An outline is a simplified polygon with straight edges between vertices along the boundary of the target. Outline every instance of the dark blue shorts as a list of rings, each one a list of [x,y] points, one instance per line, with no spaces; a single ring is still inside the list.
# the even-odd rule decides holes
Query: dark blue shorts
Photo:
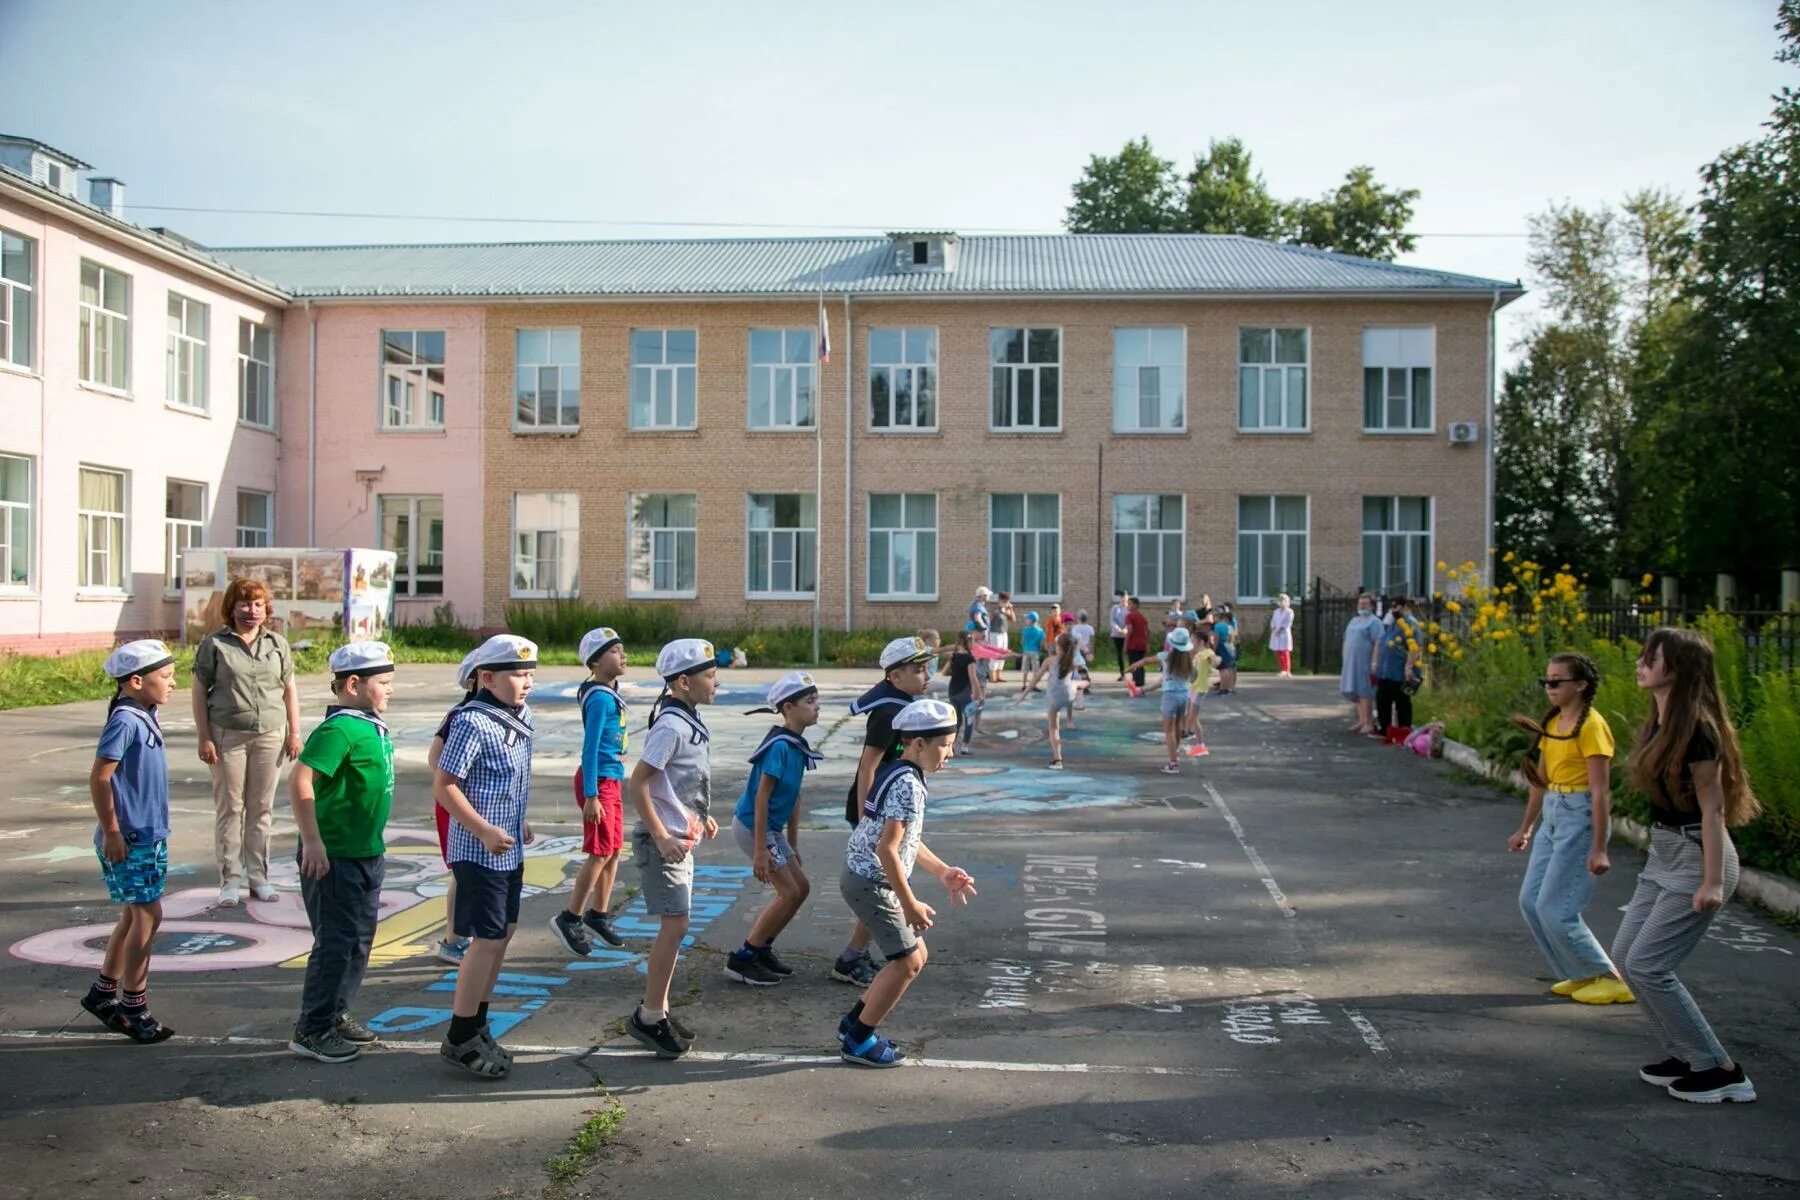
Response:
[[[100,851],[96,851],[112,903],[142,905],[157,902],[163,896],[168,866],[167,844],[165,839],[150,843],[128,845],[125,861],[118,863],[109,862]]]
[[[452,925],[457,934],[476,938],[498,940],[506,937],[509,926],[516,925],[519,917],[523,874],[523,865],[508,871],[498,871],[465,861],[457,861],[450,864],[457,888]]]

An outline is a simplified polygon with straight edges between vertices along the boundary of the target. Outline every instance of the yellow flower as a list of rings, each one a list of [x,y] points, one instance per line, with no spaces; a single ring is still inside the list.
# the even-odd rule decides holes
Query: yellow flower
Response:
[[[1584,623],[1587,618],[1587,614],[1584,612],[1579,612],[1575,614],[1574,620],[1578,623]]]
[[[1450,600],[1445,603],[1445,610],[1453,614],[1461,613],[1461,607],[1460,603],[1454,600]]]
[[[1434,655],[1438,653],[1439,648],[1436,642],[1432,642],[1427,644],[1427,652]]]
[[[1511,551],[1507,551],[1501,560],[1505,563],[1512,563],[1515,559],[1515,554]]]
[[[1456,649],[1451,652],[1451,656],[1453,660],[1458,661],[1462,660],[1464,656],[1462,649]]]
[[[1449,570],[1445,561],[1438,561],[1435,568],[1439,571],[1444,571]]]
[[[1640,580],[1640,587],[1648,589],[1654,580],[1654,575],[1651,573],[1645,573]]]

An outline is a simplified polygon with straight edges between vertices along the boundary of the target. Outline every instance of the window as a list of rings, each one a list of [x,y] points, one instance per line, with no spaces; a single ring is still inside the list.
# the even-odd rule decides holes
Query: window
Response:
[[[206,501],[206,484],[179,480],[171,478],[166,483],[165,532],[165,593],[172,595],[181,590],[181,556],[189,547],[204,544],[204,528]]]
[[[512,595],[516,597],[573,597],[578,595],[579,497],[577,493],[520,493],[513,494],[513,542]]]
[[[814,395],[816,366],[814,344],[816,331],[810,328],[792,329],[751,329],[749,333],[750,366],[749,387],[749,426],[754,429],[809,429],[815,426]]]
[[[1363,428],[1370,432],[1430,432],[1433,424],[1433,402],[1432,383],[1435,354],[1435,329],[1366,329],[1363,336],[1364,382]]]
[[[84,382],[123,391],[129,388],[129,330],[130,276],[83,259],[80,265],[80,290],[78,364],[79,378]]]
[[[34,241],[0,229],[0,361],[29,369],[32,365],[34,297]]]
[[[240,547],[266,547],[273,544],[273,498],[271,493],[249,489],[239,488],[236,493],[236,545]]]
[[[1114,429],[1118,432],[1177,432],[1185,426],[1185,328],[1119,328],[1115,330],[1114,363]]]
[[[1431,537],[1431,498],[1425,497],[1390,496],[1366,496],[1363,500],[1363,554],[1362,587],[1388,595],[1429,595],[1432,574]]]
[[[1047,600],[1060,598],[1060,494],[995,494],[990,497],[990,577],[996,590],[1010,591],[1015,599]]]
[[[634,329],[631,334],[630,424],[633,429],[692,429],[696,427],[697,332],[693,330],[668,330]]]
[[[442,495],[382,495],[377,502],[379,548],[397,553],[395,592],[400,596],[437,596],[443,594],[444,509]]]
[[[870,598],[931,600],[937,598],[937,496],[930,494],[870,494],[868,498],[868,591]]]
[[[1172,599],[1184,596],[1184,497],[1176,494],[1127,494],[1114,496],[1113,508],[1115,588],[1147,600]]]
[[[239,392],[239,421],[268,429],[273,427],[273,349],[272,332],[270,327],[240,318],[238,352]]]
[[[631,596],[689,598],[696,594],[697,532],[697,497],[690,493],[678,494],[645,494],[630,496],[628,516],[629,563],[628,592]]]
[[[1238,497],[1238,574],[1237,591],[1239,602],[1267,601],[1284,592],[1297,596],[1305,590],[1308,571],[1309,503],[1306,496],[1250,495]]]
[[[388,429],[441,429],[444,423],[445,405],[445,334],[441,331],[384,331],[382,335],[383,363],[382,427]]]
[[[996,328],[990,330],[991,397],[991,427],[997,430],[1058,430],[1060,426],[1060,330],[1053,328]]]
[[[1240,375],[1239,428],[1245,431],[1304,431],[1308,429],[1309,335],[1305,328],[1240,328],[1239,371]]]
[[[50,189],[60,192],[66,191],[66,170],[60,163],[46,161],[46,184]]]
[[[33,461],[26,457],[0,454],[0,590],[30,588],[32,581],[33,524],[32,519],[33,487]]]
[[[127,578],[125,530],[126,520],[127,474],[96,468],[83,467],[79,469],[78,550],[78,586],[83,589],[124,592]]]
[[[167,404],[203,411],[207,408],[207,342],[209,313],[206,305],[170,292],[168,299]]]
[[[578,329],[520,330],[516,333],[516,395],[514,428],[518,430],[576,430],[579,426],[580,333]]]
[[[870,424],[873,429],[928,431],[937,429],[937,330],[928,328],[898,329],[871,328],[869,338],[869,376]]]
[[[817,588],[817,498],[811,494],[752,494],[748,496],[747,595],[770,597],[810,597]]]

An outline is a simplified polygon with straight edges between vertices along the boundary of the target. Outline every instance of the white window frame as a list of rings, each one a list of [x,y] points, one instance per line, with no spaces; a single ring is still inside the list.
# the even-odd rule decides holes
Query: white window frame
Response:
[[[938,494],[933,492],[884,492],[866,494],[865,599],[872,601],[898,601],[921,602],[938,600],[941,580],[938,557],[941,540],[939,526],[942,503]],[[913,586],[905,591],[893,588],[896,560],[894,546],[897,539],[910,542]],[[901,505],[901,525],[876,525],[875,509],[877,497],[897,497]],[[889,589],[877,592],[874,588],[878,536],[884,539],[884,551]],[[913,505],[926,500],[931,501],[931,524],[910,524]],[[919,563],[930,562],[933,586],[929,590],[917,587],[920,574]],[[929,553],[922,553],[918,546],[922,535],[930,538]]]
[[[375,545],[381,549],[395,551],[397,558],[394,579],[394,595],[399,598],[438,597],[444,594],[443,540],[441,534],[436,568],[425,567],[428,549],[429,527],[424,511],[425,505],[436,504],[436,518],[441,526],[445,523],[444,498],[441,494],[381,494],[376,497],[375,515],[376,519]],[[404,516],[406,523],[406,547],[390,545],[387,535],[387,519],[389,515]],[[435,589],[420,586],[436,583]]]
[[[240,487],[235,490],[234,507],[235,545],[240,548],[266,548],[275,545],[275,497],[272,491]],[[260,526],[245,524],[243,502],[248,497],[261,497],[264,502],[264,524]]]
[[[515,375],[512,410],[513,432],[529,434],[571,434],[580,430],[581,330],[577,327],[534,327],[515,330]],[[528,336],[542,336],[545,340],[545,357],[543,362],[526,362],[524,342]],[[544,384],[548,381],[552,386],[554,421],[544,422]],[[522,408],[526,402],[525,383],[529,377],[534,415],[529,422],[522,418]],[[573,354],[562,354],[557,351],[557,340],[562,337],[573,338]],[[568,418],[569,407],[563,398],[573,392],[573,419]]]
[[[80,272],[84,276],[90,267],[96,272],[96,302],[81,298],[80,288],[86,286],[78,280],[78,378],[84,386],[121,395],[129,395],[131,384],[131,315],[133,280],[131,275],[93,260],[81,259]],[[106,283],[111,276],[121,279],[124,285],[124,310],[105,308]],[[107,369],[105,379],[98,376],[103,364]]]
[[[746,428],[755,431],[813,431],[818,427],[820,400],[818,388],[818,331],[815,327],[753,327],[748,330],[746,345],[748,368],[746,399]],[[755,349],[758,335],[778,334],[782,343],[781,361],[773,363],[757,361]],[[755,419],[758,380],[765,380],[768,390],[768,422],[759,424]],[[787,381],[789,408],[787,421],[779,420],[780,388],[783,380]],[[799,361],[791,359],[790,339],[797,336],[804,340],[806,357]],[[800,421],[802,381],[807,386],[811,419]]]
[[[37,271],[36,240],[0,227],[0,242],[9,239],[20,244],[24,258],[26,278],[22,280],[0,275],[0,364],[32,372],[35,359],[36,340],[35,281]],[[0,262],[4,257],[4,249],[0,246]]]
[[[872,433],[905,435],[939,432],[941,407],[939,360],[939,329],[934,326],[911,327],[876,327],[869,330],[868,351],[866,428]],[[913,421],[901,425],[893,421],[893,402],[903,378],[912,401]],[[882,361],[876,354],[877,335],[899,334],[901,342],[900,360],[893,362]],[[886,381],[890,420],[883,425],[875,420],[875,391],[878,379]],[[921,383],[929,387],[932,420],[928,423],[918,421]],[[911,340],[916,336],[929,338],[927,357],[919,362],[909,358]]]
[[[1436,330],[1434,326],[1385,326],[1365,328],[1363,332],[1363,432],[1369,434],[1412,436],[1436,434]],[[1380,371],[1379,423],[1371,424],[1369,420],[1369,376],[1371,371]],[[1426,421],[1419,425],[1412,420],[1420,371],[1424,372]],[[1429,344],[1425,353],[1409,353],[1402,347],[1381,345],[1385,341],[1422,340]],[[1403,400],[1407,411],[1407,423],[1395,424],[1387,420],[1392,402],[1397,398]],[[1392,392],[1397,381],[1403,388],[1398,398]]]
[[[37,478],[35,459],[26,455],[0,454],[0,459],[10,460],[23,465],[25,476],[25,497],[23,501],[7,500],[0,494],[0,592],[11,594],[30,593],[36,589],[36,534],[35,507]],[[13,581],[14,559],[22,552],[26,567],[22,583]],[[14,537],[14,530],[19,512],[23,513],[23,544]]]
[[[988,576],[996,590],[1009,591],[1015,600],[1048,601],[1061,599],[1064,558],[1061,541],[1061,493],[1009,493],[990,493],[988,518],[989,540]],[[1034,590],[1020,585],[997,561],[996,538],[1007,537],[1010,542],[1008,554],[1009,565],[1016,567],[1020,561],[1021,539],[1035,539],[1032,562],[1042,563],[1046,545],[1052,547],[1056,560],[1055,585],[1053,590]],[[1024,524],[1016,528],[999,529],[994,525],[997,501],[1010,496],[1020,496]],[[1031,498],[1051,496],[1056,501],[1057,515],[1054,526],[1031,525]],[[1041,567],[1037,572],[1041,583]]]
[[[1114,588],[1148,601],[1166,601],[1185,597],[1186,495],[1179,493],[1114,493],[1112,510]],[[1121,504],[1135,499],[1150,501],[1175,500],[1179,523],[1175,526],[1150,526],[1140,529],[1123,527],[1121,523]],[[1148,542],[1156,547],[1158,586],[1157,590],[1138,590],[1142,579],[1120,580],[1121,543],[1126,537],[1133,540],[1131,558],[1134,576],[1140,575],[1144,560],[1143,546]],[[1170,591],[1162,587],[1165,573],[1162,568],[1172,542],[1178,562],[1177,578],[1178,590]],[[1169,506],[1158,502],[1156,509],[1159,516],[1166,515]]]
[[[274,364],[275,352],[274,331],[270,326],[241,317],[239,321],[238,370],[238,421],[254,428],[272,430],[275,426]],[[246,412],[252,381],[256,380],[262,405],[267,411],[267,420],[260,420]],[[267,357],[258,357],[258,337],[265,339],[264,351]]]
[[[1359,572],[1366,568],[1370,538],[1380,539],[1379,578],[1362,580],[1362,588],[1383,595],[1403,594],[1395,589],[1389,570],[1391,552],[1387,543],[1398,538],[1414,544],[1405,553],[1419,555],[1414,562],[1422,568],[1423,578],[1403,581],[1404,593],[1410,596],[1429,595],[1434,581],[1436,504],[1433,495],[1396,495],[1363,496],[1362,538]],[[1425,504],[1425,530],[1368,529],[1367,502],[1372,500],[1383,501],[1388,507],[1388,522],[1397,526],[1400,500],[1423,500]]]
[[[168,317],[165,403],[170,407],[194,413],[207,413],[209,409],[208,351],[210,331],[210,306],[171,290],[167,295]],[[197,323],[198,333],[193,331],[190,321]]]
[[[180,594],[182,574],[180,556],[187,548],[204,544],[207,513],[208,486],[205,482],[168,477],[165,482],[164,546],[165,596],[176,596]],[[167,490],[178,486],[199,489],[199,510],[201,515],[197,518],[180,518],[169,515]]]
[[[448,334],[443,329],[382,329],[379,336],[378,351],[381,367],[381,384],[378,396],[379,427],[382,432],[438,432],[443,430],[447,398]],[[444,354],[441,362],[421,361],[418,340],[423,335],[435,335],[444,339]],[[389,362],[387,357],[392,338],[407,337],[411,362]]]
[[[676,327],[655,328],[640,327],[629,330],[628,354],[630,371],[627,400],[628,427],[633,431],[685,431],[698,429],[697,365],[699,336],[697,329]],[[694,363],[672,363],[668,362],[669,336],[674,333],[690,334],[694,341]],[[637,360],[639,337],[651,334],[658,335],[660,359],[654,362]],[[658,388],[667,379],[668,422],[658,421]],[[681,401],[684,381],[692,398],[693,419],[685,422],[680,421]],[[649,421],[639,422],[637,400],[641,389],[647,402]]]
[[[509,596],[521,599],[579,598],[580,592],[580,494],[573,491],[523,491],[512,494],[508,564]],[[520,500],[526,497],[543,497],[560,506],[567,506],[558,515],[573,521],[573,525],[544,528],[535,526],[522,528],[518,516]],[[545,562],[550,563],[559,583],[566,567],[570,586],[566,591],[558,587],[540,587]],[[521,585],[520,580],[526,558],[521,549],[520,541],[523,536],[532,536],[530,585]],[[548,535],[554,539],[549,556],[544,555],[542,538]]]
[[[1066,408],[1067,389],[1063,363],[1064,329],[1060,326],[994,326],[989,328],[989,431],[996,433],[1058,433],[1062,431]],[[1048,426],[1037,419],[1041,414],[1042,387],[1037,374],[1044,369],[1055,370],[1058,415],[1056,423]],[[1017,330],[1022,336],[1024,362],[1009,363],[997,358],[996,335]],[[1034,362],[1030,358],[1032,333],[1055,333],[1057,354],[1054,360]],[[1017,421],[1020,378],[1027,374],[1033,379],[1033,423]],[[999,371],[1006,371],[1005,399],[996,394],[995,377]],[[1006,424],[996,421],[996,409],[1003,405],[1010,419]]]
[[[1288,435],[1310,433],[1312,429],[1313,389],[1311,381],[1311,327],[1302,325],[1239,326],[1237,333],[1237,429],[1240,434]],[[1305,341],[1305,355],[1303,361],[1296,363],[1279,361],[1278,355],[1279,335],[1284,332],[1301,332]],[[1244,359],[1243,334],[1257,331],[1270,334],[1270,359],[1260,362],[1249,362]],[[1244,372],[1258,369],[1258,423],[1248,425],[1244,423]],[[1281,422],[1272,424],[1267,422],[1268,404],[1266,397],[1267,381],[1272,377],[1282,381],[1282,394],[1279,402],[1282,412]],[[1290,395],[1292,372],[1297,369],[1301,372],[1303,395],[1299,402],[1303,407],[1304,419],[1297,425],[1288,421],[1294,401]]]
[[[129,471],[85,463],[79,464],[77,473],[78,537],[77,594],[115,597],[130,595],[131,574],[129,557],[130,535],[131,475]],[[116,476],[121,480],[121,510],[117,512],[106,510],[91,510],[80,507],[80,484],[83,471]],[[93,567],[96,556],[105,557],[109,567],[116,558],[118,583],[93,583]],[[80,549],[82,534],[88,538],[88,549],[84,554]],[[107,533],[103,539],[94,539],[94,533],[103,528]],[[97,540],[107,542],[104,549],[94,549]]]
[[[1113,431],[1120,434],[1177,435],[1187,433],[1187,330],[1185,326],[1127,326],[1114,328]],[[1147,370],[1156,372],[1159,402],[1172,382],[1178,395],[1174,424],[1164,424],[1159,410],[1158,424],[1129,423],[1123,419],[1128,409],[1141,417],[1141,389]],[[1180,351],[1173,363],[1153,362],[1155,334],[1172,332],[1180,337]],[[1122,345],[1128,336],[1134,338],[1141,335],[1145,344],[1144,363],[1129,367],[1123,362]]]
[[[1299,539],[1301,574],[1299,579],[1284,582],[1282,589],[1294,597],[1303,595],[1310,577],[1310,496],[1291,493],[1245,493],[1236,497],[1238,536],[1234,566],[1234,585],[1239,603],[1270,603],[1274,595],[1243,590],[1245,563],[1244,538],[1257,538],[1257,578],[1260,585],[1272,544],[1276,549],[1277,560],[1285,566],[1289,547],[1293,539]],[[1299,530],[1276,528],[1277,500],[1301,500],[1305,516]],[[1244,504],[1248,501],[1262,501],[1267,505],[1268,529],[1245,529],[1243,517]]]
[[[745,507],[745,594],[747,598],[759,600],[795,600],[812,599],[816,593],[819,573],[818,538],[818,507],[816,494],[801,492],[746,492]],[[798,497],[801,501],[801,525],[756,527],[751,519],[759,500],[774,501],[783,497]],[[795,585],[793,589],[754,590],[752,583],[760,538],[763,546],[761,556],[768,580],[773,586],[776,576],[776,564],[783,561],[791,562],[791,577]],[[802,547],[810,536],[811,542],[812,587],[801,589]],[[810,526],[806,524],[805,503],[810,499],[814,510]],[[788,549],[785,557],[777,553],[785,537]]]
[[[627,528],[626,584],[628,597],[636,599],[693,599],[697,597],[699,495],[689,492],[641,492],[627,495]],[[692,501],[694,509],[693,525],[654,525],[640,523],[638,517],[640,502],[659,497],[667,499],[685,497]],[[688,559],[693,565],[694,578],[689,587],[680,587],[681,542],[685,539],[689,545]],[[675,587],[659,588],[655,586],[659,566],[665,562],[674,578]],[[649,586],[640,586],[639,563],[646,563]]]

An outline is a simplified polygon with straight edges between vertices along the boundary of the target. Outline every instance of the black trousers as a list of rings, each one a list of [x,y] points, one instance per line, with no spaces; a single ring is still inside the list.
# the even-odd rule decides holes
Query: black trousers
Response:
[[[1121,637],[1113,637],[1112,639],[1119,667],[1119,673],[1123,676],[1125,667],[1128,661],[1125,649],[1125,639]]]
[[[1391,726],[1410,728],[1413,723],[1413,705],[1411,695],[1407,694],[1402,681],[1382,679],[1377,681],[1376,700],[1376,721],[1378,730],[1385,732]]]
[[[385,874],[384,857],[331,859],[329,872],[321,879],[301,878],[302,899],[315,937],[304,975],[299,1031],[303,1034],[323,1033],[352,1008],[364,976],[379,915],[379,900]]]

